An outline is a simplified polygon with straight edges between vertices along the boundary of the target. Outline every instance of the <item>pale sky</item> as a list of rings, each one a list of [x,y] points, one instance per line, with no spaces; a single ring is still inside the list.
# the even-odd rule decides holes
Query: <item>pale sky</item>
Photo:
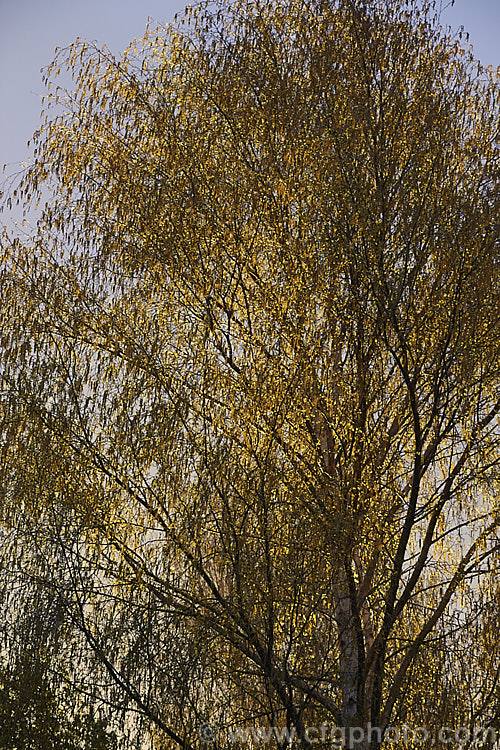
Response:
[[[40,124],[41,96],[43,92],[40,69],[51,61],[56,46],[64,47],[71,43],[77,36],[105,44],[116,54],[123,50],[133,38],[142,36],[149,16],[160,22],[171,21],[175,13],[182,10],[186,4],[184,0],[81,0],[0,0],[0,169],[7,162],[9,172],[17,171],[16,165],[28,159],[27,141]],[[500,63],[499,41],[500,37],[500,3],[496,0],[456,0],[453,7],[446,7],[442,14],[443,23],[449,23],[455,31],[462,24],[469,33],[475,55],[486,65],[492,65],[495,69]]]

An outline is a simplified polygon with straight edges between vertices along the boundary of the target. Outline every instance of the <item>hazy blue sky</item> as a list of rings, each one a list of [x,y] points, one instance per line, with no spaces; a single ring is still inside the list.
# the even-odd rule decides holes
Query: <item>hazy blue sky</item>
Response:
[[[10,164],[9,171],[15,170],[15,164],[27,159],[26,142],[39,125],[40,97],[43,92],[40,69],[51,61],[55,47],[68,45],[78,36],[107,44],[114,53],[119,53],[133,38],[142,36],[149,16],[160,22],[168,21],[187,4],[181,0],[49,0],[0,0],[0,168],[5,163]],[[461,24],[469,32],[476,56],[485,64],[499,65],[500,7],[498,0],[456,0],[454,7],[444,8],[442,19],[456,30]]]

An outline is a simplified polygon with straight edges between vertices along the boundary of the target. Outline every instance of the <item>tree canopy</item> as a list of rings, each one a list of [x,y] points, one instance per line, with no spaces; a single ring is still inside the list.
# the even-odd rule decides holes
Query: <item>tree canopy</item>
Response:
[[[231,747],[236,727],[286,727],[307,745],[307,727],[459,726],[499,728],[499,432],[498,79],[440,25],[432,3],[361,0],[238,1],[196,4],[166,28],[151,29],[119,59],[85,41],[60,51],[46,74],[49,107],[45,124],[34,137],[34,159],[10,198],[30,205],[49,194],[36,229],[28,239],[5,234],[2,248],[1,385],[2,601],[6,645],[14,638],[13,608],[35,596],[42,621],[51,617],[58,626],[36,636],[57,677],[49,690],[71,689],[75,707],[84,705],[136,748],[149,733],[157,748],[197,748],[204,723],[213,724],[215,747]],[[61,71],[73,74],[74,87],[58,90],[55,80]]]

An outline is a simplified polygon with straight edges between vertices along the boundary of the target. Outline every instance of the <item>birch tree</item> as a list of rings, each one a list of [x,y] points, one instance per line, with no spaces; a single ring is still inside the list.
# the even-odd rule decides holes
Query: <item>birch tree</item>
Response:
[[[51,195],[31,239],[5,237],[2,278],[2,461],[3,525],[27,551],[33,543],[44,554],[27,554],[22,573],[56,598],[70,634],[60,639],[61,659],[69,638],[79,654],[70,677],[95,703],[139,718],[159,747],[198,748],[201,725],[213,725],[215,747],[229,747],[237,727],[286,727],[307,745],[307,727],[417,726],[498,726],[499,402],[498,79],[475,60],[465,41],[441,29],[433,4],[332,0],[235,1],[195,5],[170,26],[150,30],[119,59],[81,40],[59,53],[45,74],[49,92],[46,122],[34,138],[34,159],[11,198],[30,205],[48,189]],[[56,88],[61,70],[74,74],[72,91]]]

